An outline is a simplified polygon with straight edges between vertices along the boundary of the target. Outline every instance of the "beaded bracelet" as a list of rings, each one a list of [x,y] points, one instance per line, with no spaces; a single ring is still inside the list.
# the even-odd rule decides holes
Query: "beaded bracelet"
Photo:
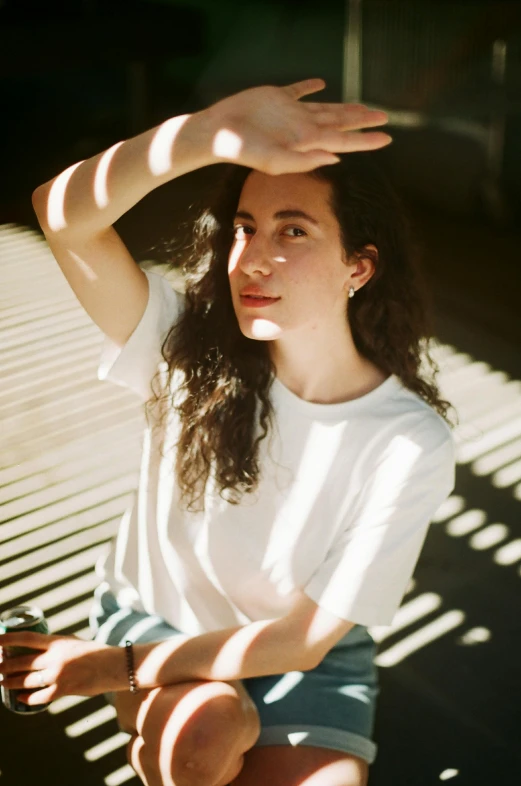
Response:
[[[125,643],[127,662],[128,677],[130,686],[130,692],[134,694],[140,690],[137,686],[134,670],[134,664],[133,655],[132,642],[126,639]]]

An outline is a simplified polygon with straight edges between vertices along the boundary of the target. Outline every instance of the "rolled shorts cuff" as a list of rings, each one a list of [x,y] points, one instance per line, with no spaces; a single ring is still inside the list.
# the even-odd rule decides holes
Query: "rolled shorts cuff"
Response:
[[[259,747],[271,745],[283,745],[321,747],[335,750],[361,757],[370,765],[374,762],[377,752],[377,744],[370,740],[353,732],[348,732],[341,729],[309,725],[291,724],[262,727],[259,738],[253,747]]]

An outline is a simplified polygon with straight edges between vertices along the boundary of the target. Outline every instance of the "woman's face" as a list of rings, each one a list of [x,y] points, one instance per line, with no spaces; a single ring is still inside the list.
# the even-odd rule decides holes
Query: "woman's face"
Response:
[[[345,265],[345,252],[341,244],[339,224],[328,203],[331,187],[329,183],[312,178],[304,173],[285,174],[274,176],[255,171],[248,175],[243,186],[234,223],[235,235],[229,256],[228,270],[233,305],[242,333],[250,339],[277,339],[290,332],[300,331],[302,338],[323,325],[338,320],[345,326],[347,293],[353,268]],[[255,307],[255,301],[240,297],[244,287],[257,286],[267,295],[279,298],[261,307]],[[290,214],[300,211],[308,216]]]

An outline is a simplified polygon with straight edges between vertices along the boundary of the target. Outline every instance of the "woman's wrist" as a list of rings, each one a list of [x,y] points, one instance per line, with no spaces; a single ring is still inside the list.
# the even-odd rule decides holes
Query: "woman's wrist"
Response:
[[[147,657],[159,645],[155,643],[135,644],[127,639],[124,639],[121,645],[114,647],[117,662],[112,670],[115,686],[110,690],[124,690],[134,692],[155,687],[159,684],[154,679],[155,674],[152,665],[153,658]]]
[[[133,643],[129,640],[125,640],[126,659],[127,665],[127,673],[130,693],[136,693],[140,690],[137,684],[134,666]]]
[[[174,145],[171,154],[171,173],[175,178],[185,173],[222,161],[214,154],[215,138],[222,124],[216,113],[210,107],[179,118],[171,118],[170,122],[177,126]]]
[[[104,657],[99,659],[98,675],[101,688],[98,693],[105,693],[129,690],[129,680],[128,673],[127,658],[125,646],[113,645],[103,645],[104,653]]]

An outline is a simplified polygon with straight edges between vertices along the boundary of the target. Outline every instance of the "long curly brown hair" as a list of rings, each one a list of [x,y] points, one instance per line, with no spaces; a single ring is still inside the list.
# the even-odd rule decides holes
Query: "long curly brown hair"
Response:
[[[179,414],[175,473],[181,493],[180,503],[188,503],[187,510],[204,509],[204,490],[211,474],[220,497],[237,505],[243,494],[255,490],[259,479],[259,442],[267,436],[274,412],[268,394],[276,371],[268,351],[268,342],[249,339],[241,333],[233,306],[228,274],[228,258],[234,238],[233,221],[245,179],[252,169],[231,164],[194,222],[191,242],[186,248],[180,265],[185,283],[185,309],[168,334],[160,350],[168,368],[159,392],[156,388],[157,373],[153,381],[153,397],[147,403],[146,410],[162,401],[160,426],[173,410]],[[452,403],[441,399],[436,381],[439,367],[429,353],[429,343],[433,338],[431,304],[420,267],[419,248],[403,203],[370,151],[342,155],[340,163],[316,169],[305,174],[331,184],[331,208],[339,223],[341,240],[350,262],[363,252],[374,260],[375,273],[350,301],[346,314],[358,352],[388,374],[395,374],[407,388],[420,396],[452,426],[446,414]],[[373,243],[379,253],[363,247]],[[421,376],[429,367],[431,379]],[[170,385],[175,374],[176,386]]]

